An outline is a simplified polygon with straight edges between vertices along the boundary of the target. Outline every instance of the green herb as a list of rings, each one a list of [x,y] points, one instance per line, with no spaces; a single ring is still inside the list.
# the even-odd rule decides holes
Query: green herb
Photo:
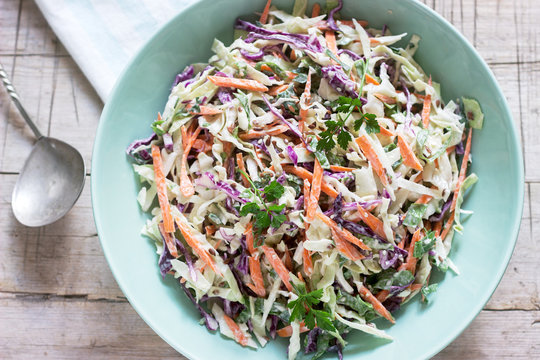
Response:
[[[293,78],[293,82],[295,82],[301,84],[305,84],[307,81],[307,74],[302,73],[298,72],[296,76]],[[293,72],[294,74],[294,71]]]
[[[314,137],[311,141],[311,146],[315,148],[314,154],[323,169],[329,169],[330,167],[330,162],[325,152],[318,149],[318,142],[321,140],[317,141]]]
[[[238,90],[234,95],[239,101],[247,116],[248,122],[248,128],[251,129],[251,113],[249,105],[249,100],[247,95],[240,90]]]
[[[375,289],[386,290],[390,290],[391,287],[401,287],[405,286],[413,281],[414,277],[410,271],[404,270],[398,272],[391,268],[378,274],[376,278],[377,280],[373,286]]]
[[[358,92],[361,96],[363,91],[363,87],[365,83],[365,76],[367,72],[367,62],[365,59],[361,59],[354,62],[355,67],[358,75],[360,79],[359,84],[359,88]]]
[[[355,121],[354,126],[355,130],[358,131],[363,123],[365,122],[366,126],[366,131],[368,134],[375,133],[379,133],[380,131],[380,127],[376,119],[376,115],[367,113],[369,114],[363,114],[361,118]]]
[[[415,228],[420,225],[423,216],[427,208],[427,204],[418,204],[414,203],[410,205],[404,220],[403,221],[403,225],[408,226]]]
[[[246,216],[249,214],[253,214],[255,219],[254,226],[257,233],[260,233],[270,227],[277,229],[287,220],[286,215],[281,213],[285,206],[285,204],[267,204],[267,202],[273,202],[279,199],[283,194],[285,190],[284,187],[275,180],[269,183],[262,191],[256,186],[247,173],[241,170],[239,170],[248,180],[251,186],[253,195],[257,198],[258,202],[249,202],[243,205],[240,210],[240,216]]]
[[[286,177],[288,186],[292,187],[295,192],[297,198],[303,191],[303,180],[298,177],[293,175],[287,174]]]
[[[165,131],[161,126],[164,122],[164,120],[157,120],[151,124],[151,127],[155,134],[159,136],[161,136],[166,133],[165,132]]]
[[[414,247],[413,256],[417,258],[421,258],[423,255],[431,250],[435,244],[436,238],[435,239],[435,234],[433,231],[429,231],[424,238],[416,242]]]
[[[347,293],[338,290],[338,292],[336,300],[338,304],[346,305],[357,312],[359,316],[366,318],[366,321],[369,321],[377,317],[377,314],[374,309],[372,305],[366,302],[358,296],[353,296]]]
[[[295,285],[291,282],[292,285],[298,297],[298,299],[291,301],[287,305],[289,309],[292,309],[290,319],[291,322],[295,320],[304,320],[306,326],[310,329],[317,327],[330,332],[336,332],[337,330],[333,324],[333,320],[331,314],[323,310],[314,309],[313,306],[319,304],[323,293],[323,289],[316,290],[309,293],[308,294],[304,284]]]
[[[427,303],[429,302],[428,295],[433,293],[437,291],[438,287],[438,284],[435,283],[428,286],[424,285],[421,289],[421,292],[423,296],[423,302]]]
[[[327,55],[340,65],[348,75],[351,69],[350,66],[349,66],[345,64],[329,49],[327,49],[326,52]]]
[[[272,72],[279,76],[281,79],[285,79],[287,77],[286,72],[282,69],[276,64],[272,62],[268,61],[263,61],[256,63],[255,68],[260,71],[261,71],[262,66],[265,65],[272,69]]]

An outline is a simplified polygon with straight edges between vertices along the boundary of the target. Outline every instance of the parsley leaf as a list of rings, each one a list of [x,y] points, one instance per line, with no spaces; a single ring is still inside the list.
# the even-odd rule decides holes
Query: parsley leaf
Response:
[[[408,226],[415,228],[421,224],[422,218],[424,214],[427,209],[427,204],[418,204],[414,203],[410,205],[406,215],[403,221],[403,225]]]
[[[427,252],[432,249],[435,244],[436,239],[435,236],[435,232],[431,231],[427,233],[427,234],[424,238],[419,241],[416,242],[414,247],[413,256],[417,258],[421,258]]]
[[[354,127],[357,132],[365,121],[366,124],[366,132],[370,134],[373,133],[379,133],[380,131],[380,127],[376,119],[376,115],[374,114],[366,113],[368,114],[363,114],[361,118],[355,121],[354,126]]]
[[[264,189],[263,193],[266,200],[270,202],[274,201],[280,198],[283,194],[285,190],[284,187],[275,180],[274,180]]]
[[[165,132],[165,131],[161,126],[164,122],[164,120],[157,120],[151,124],[151,127],[155,134],[159,135],[157,136],[162,136]]]
[[[337,330],[333,324],[333,320],[331,314],[323,310],[314,309],[312,305],[318,305],[323,294],[323,289],[316,290],[309,293],[307,292],[304,284],[295,285],[291,281],[291,284],[298,295],[298,299],[289,302],[287,306],[291,311],[290,321],[299,320],[303,319],[306,325],[310,330],[317,326],[322,329],[331,332],[336,332]]]
[[[421,289],[421,292],[423,296],[423,301],[424,303],[428,303],[429,302],[428,295],[437,291],[438,287],[438,284],[436,283],[428,286],[424,285]]]

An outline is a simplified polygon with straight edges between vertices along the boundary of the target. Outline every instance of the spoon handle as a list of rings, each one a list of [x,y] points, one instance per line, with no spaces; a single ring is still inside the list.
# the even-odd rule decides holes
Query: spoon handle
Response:
[[[0,62],[0,77],[9,95],[22,116],[36,136],[38,140],[43,137],[38,128],[30,118],[20,101],[19,96],[8,77],[8,76],[2,64]]]

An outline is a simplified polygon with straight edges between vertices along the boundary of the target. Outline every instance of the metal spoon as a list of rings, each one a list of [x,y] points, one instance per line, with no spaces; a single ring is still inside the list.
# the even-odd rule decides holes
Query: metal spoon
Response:
[[[20,102],[19,97],[7,76],[2,64],[0,64],[0,77],[15,105],[24,119],[35,134],[37,141],[22,169],[14,188],[12,196],[12,206],[13,212],[18,221],[27,226],[34,227],[43,226],[55,222],[66,214],[73,206],[82,192],[85,180],[85,165],[82,156],[74,147],[60,140],[43,136],[32,121]]]

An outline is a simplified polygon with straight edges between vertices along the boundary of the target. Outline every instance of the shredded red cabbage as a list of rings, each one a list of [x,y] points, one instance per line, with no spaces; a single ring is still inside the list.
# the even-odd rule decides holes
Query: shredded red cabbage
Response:
[[[205,320],[205,324],[208,329],[212,331],[213,331],[217,330],[219,326],[218,323],[213,316],[208,313],[195,299],[191,293],[186,287],[183,283],[179,282],[180,285],[189,299],[195,306],[201,315]]]
[[[173,85],[173,87],[186,80],[193,78],[194,73],[194,69],[192,65],[190,65],[186,67],[180,74],[176,75]]]
[[[164,147],[168,152],[172,152],[173,150],[173,142],[171,134],[167,133],[164,133],[162,137],[163,137]]]
[[[353,98],[358,98],[358,94],[355,90],[357,84],[353,81],[345,74],[340,66],[332,65],[330,66],[326,66],[321,68],[322,75],[328,82],[330,86],[336,90],[339,94]],[[367,103],[367,100],[363,98],[359,98],[364,104]]]
[[[335,31],[339,31],[339,28],[335,22],[334,17],[337,12],[341,10],[343,6],[343,2],[342,0],[338,0],[338,5],[329,12],[327,22],[329,28]]]
[[[140,164],[144,164],[148,163],[153,159],[148,151],[150,144],[152,141],[157,139],[157,135],[153,132],[152,135],[145,139],[136,140],[129,145],[126,150],[127,155],[134,159],[134,161]]]
[[[288,145],[290,146],[287,146],[287,150],[289,157],[295,166],[297,166],[298,160],[298,156],[294,150],[292,146]]]

